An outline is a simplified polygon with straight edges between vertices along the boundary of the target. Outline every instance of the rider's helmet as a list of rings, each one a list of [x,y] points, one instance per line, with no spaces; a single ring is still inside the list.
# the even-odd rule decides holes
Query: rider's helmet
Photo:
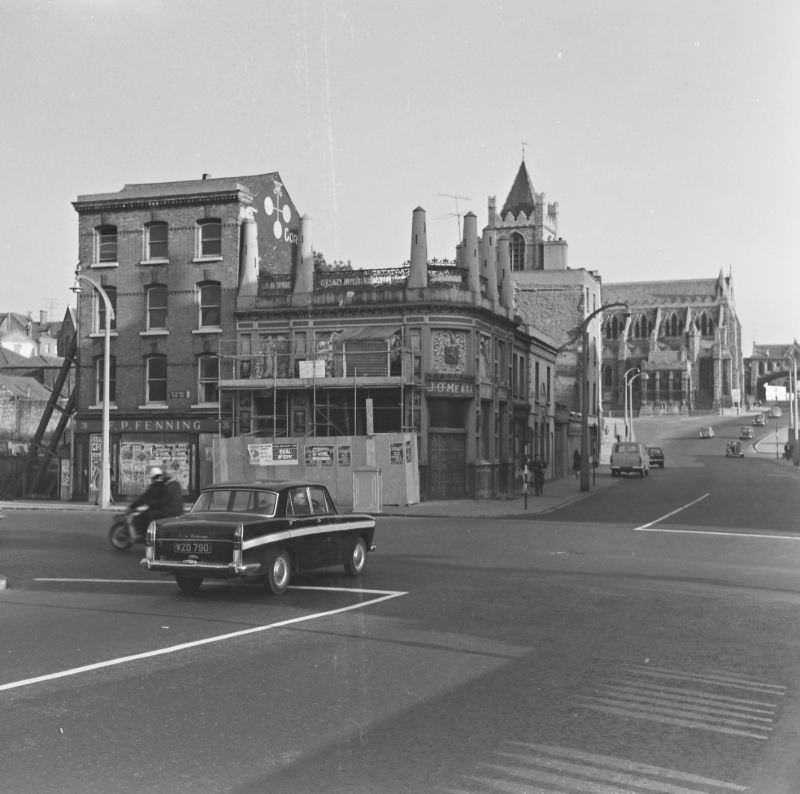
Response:
[[[166,476],[161,468],[157,466],[155,466],[150,469],[150,478],[151,482],[162,482],[166,480]]]

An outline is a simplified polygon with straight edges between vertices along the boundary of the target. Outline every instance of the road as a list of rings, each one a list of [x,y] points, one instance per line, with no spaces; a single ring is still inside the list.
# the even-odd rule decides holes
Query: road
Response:
[[[139,570],[136,553],[114,553],[104,542],[107,518],[98,514],[9,510],[0,525],[0,568],[11,586],[0,594],[0,742],[0,791],[40,794],[81,792],[384,793],[551,792],[617,794],[630,792],[796,794],[800,777],[800,667],[798,645],[800,602],[800,480],[796,469],[750,449],[745,459],[726,459],[720,451],[741,422],[719,421],[715,440],[699,441],[690,430],[663,441],[668,466],[646,478],[625,478],[556,513],[523,520],[381,518],[366,576],[353,582],[334,571],[305,576],[283,598],[268,597],[255,586],[221,584],[204,588],[198,597],[182,596],[172,582]]]

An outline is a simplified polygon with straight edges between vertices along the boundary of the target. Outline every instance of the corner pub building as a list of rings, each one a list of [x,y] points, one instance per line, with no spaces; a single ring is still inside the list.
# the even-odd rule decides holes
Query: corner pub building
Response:
[[[115,494],[126,498],[144,489],[149,464],[166,465],[190,497],[212,480],[310,477],[328,483],[341,504],[352,504],[355,471],[383,468],[384,503],[468,497],[489,497],[511,491],[522,454],[544,446],[531,423],[531,370],[555,366],[555,343],[514,315],[508,240],[478,236],[475,215],[465,216],[463,237],[453,261],[428,261],[424,209],[413,210],[410,259],[397,268],[316,271],[308,216],[300,216],[277,172],[263,175],[127,186],[117,193],[78,197],[81,269],[102,284],[116,311],[111,343],[111,466]],[[102,399],[104,306],[96,290],[84,288],[78,300],[80,362],[75,440],[76,498],[87,498],[99,467]],[[412,485],[399,491],[390,486],[401,471]]]

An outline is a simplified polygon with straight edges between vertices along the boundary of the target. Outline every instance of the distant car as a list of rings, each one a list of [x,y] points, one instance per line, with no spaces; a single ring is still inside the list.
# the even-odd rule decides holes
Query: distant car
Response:
[[[740,431],[739,438],[743,440],[752,439],[754,435],[752,427],[748,426],[741,426]]]
[[[782,412],[779,406],[775,406],[769,410],[769,416],[772,418],[778,418],[782,416]]]
[[[648,446],[647,450],[650,460],[650,465],[653,467],[657,466],[663,470],[665,463],[665,457],[662,448],[655,446]]]
[[[613,445],[610,458],[611,476],[618,476],[622,473],[637,473],[642,477],[649,474],[650,461],[647,449],[641,442],[618,442]]]
[[[753,426],[762,427],[766,426],[766,420],[763,414],[759,413],[754,417],[753,422]]]
[[[744,457],[744,453],[741,441],[735,440],[727,442],[725,453],[726,457]]]
[[[364,571],[368,551],[374,550],[373,540],[375,521],[370,515],[338,512],[326,487],[320,484],[302,481],[287,482],[246,482],[213,484],[203,489],[190,511],[182,516],[154,521],[148,526],[145,542],[145,556],[139,563],[146,569],[174,575],[178,588],[189,594],[197,593],[204,578],[219,579],[244,578],[259,580],[268,592],[279,595],[287,589],[294,573],[342,564],[348,576],[358,576]]]
[[[707,426],[701,428],[699,432],[699,437],[702,439],[709,439],[714,437],[714,431],[711,426]]]

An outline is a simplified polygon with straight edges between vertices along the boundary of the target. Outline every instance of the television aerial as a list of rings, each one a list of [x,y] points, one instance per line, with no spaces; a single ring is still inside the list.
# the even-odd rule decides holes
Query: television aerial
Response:
[[[462,214],[460,210],[459,201],[471,201],[471,198],[452,194],[437,193],[441,196],[454,199],[455,203],[455,212],[451,212],[444,216],[440,216],[439,220],[446,217],[457,217],[458,235],[458,241],[460,242],[462,238],[461,227],[461,222]]]

